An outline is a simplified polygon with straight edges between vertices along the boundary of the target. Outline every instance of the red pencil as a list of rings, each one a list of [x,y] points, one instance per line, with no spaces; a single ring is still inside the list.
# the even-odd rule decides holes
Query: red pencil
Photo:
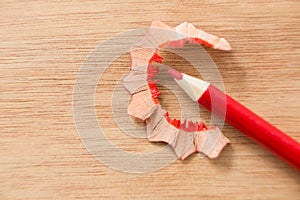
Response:
[[[210,111],[226,121],[226,122],[240,131],[275,154],[295,167],[300,171],[300,144],[284,133],[254,113],[208,82],[196,78],[174,70],[169,70],[169,73],[174,79],[194,101],[196,101]]]

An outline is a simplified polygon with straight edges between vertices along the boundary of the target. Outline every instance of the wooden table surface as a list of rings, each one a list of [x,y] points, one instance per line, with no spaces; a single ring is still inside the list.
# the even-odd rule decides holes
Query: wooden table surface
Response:
[[[206,31],[227,38],[234,50],[230,53],[207,50],[217,65],[222,76],[226,92],[298,141],[300,141],[300,88],[300,36],[300,2],[296,0],[252,1],[232,1],[210,0],[203,1],[177,0],[168,2],[128,0],[122,1],[74,1],[70,0],[54,1],[35,1],[31,0],[17,1],[4,0],[0,2],[0,82],[0,199],[122,199],[136,198],[143,199],[261,199],[300,199],[300,174],[295,170],[228,125],[223,128],[223,132],[231,141],[218,159],[212,160],[206,158],[200,159],[195,154],[185,161],[177,160],[168,166],[153,172],[136,174],[117,171],[103,164],[87,151],[78,134],[73,117],[72,104],[73,90],[77,74],[86,58],[100,43],[119,33],[148,26],[152,20],[159,19],[172,26],[187,21]],[[154,151],[164,146],[150,143],[145,139],[126,136],[119,130],[113,119],[110,95],[118,81],[129,69],[129,58],[126,54],[115,63],[104,72],[96,94],[96,113],[110,138],[120,148],[131,152]],[[180,114],[175,102],[170,102],[164,100],[168,95],[170,99],[173,94],[166,89],[162,88],[165,93],[162,97],[162,103],[174,115]],[[166,63],[177,69],[185,62],[178,56],[166,53]],[[195,70],[191,67],[186,67],[183,71],[196,76]],[[202,119],[207,122],[209,114],[203,111]]]

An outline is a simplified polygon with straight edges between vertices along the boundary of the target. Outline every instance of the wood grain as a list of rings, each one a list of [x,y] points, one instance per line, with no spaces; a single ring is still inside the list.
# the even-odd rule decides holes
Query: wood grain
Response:
[[[222,76],[227,93],[300,142],[300,106],[299,102],[300,94],[300,42],[299,38],[300,6],[299,1],[266,0],[234,1],[207,0],[198,2],[189,0],[159,1],[139,1],[135,0],[115,1],[73,1],[69,0],[55,1],[7,1],[0,1],[0,111],[1,115],[0,128],[0,199],[129,199],[133,198],[168,199],[300,199],[300,174],[290,167],[232,128],[226,125],[223,129],[224,134],[231,140],[231,145],[226,147],[220,158],[215,160],[201,159],[194,155],[185,161],[177,160],[169,166],[151,173],[135,174],[116,171],[104,165],[87,152],[77,133],[72,111],[72,96],[76,75],[85,59],[95,47],[115,34],[129,30],[148,26],[152,20],[159,19],[173,26],[186,21],[210,33],[225,37],[231,43],[234,50],[230,53],[208,50],[217,65]],[[122,134],[114,123],[111,112],[110,95],[119,79],[128,71],[129,57],[125,55],[114,62],[105,72],[99,84],[104,90],[97,90],[96,99],[96,109],[97,115],[115,144],[128,151],[154,151],[164,145],[152,145],[145,139],[131,138]],[[172,54],[167,54],[165,59],[167,64],[177,69],[186,62]],[[175,116],[180,114],[174,103],[162,100],[162,104]],[[187,67],[182,71],[193,75],[197,75],[192,67]],[[165,93],[163,97],[176,98],[167,89],[161,88]],[[209,114],[202,110],[201,117],[206,121]]]

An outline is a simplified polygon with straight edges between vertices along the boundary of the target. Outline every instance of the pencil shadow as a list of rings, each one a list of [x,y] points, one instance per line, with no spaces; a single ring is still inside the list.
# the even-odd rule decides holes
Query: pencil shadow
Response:
[[[222,151],[221,155],[217,158],[214,159],[210,159],[210,163],[212,163],[216,169],[223,171],[228,171],[233,170],[233,151],[234,151],[231,144],[228,144]]]
[[[189,164],[191,161],[192,163],[195,158],[196,160],[197,154],[198,153],[193,153],[193,154],[189,156],[183,160],[180,161],[184,164]]]

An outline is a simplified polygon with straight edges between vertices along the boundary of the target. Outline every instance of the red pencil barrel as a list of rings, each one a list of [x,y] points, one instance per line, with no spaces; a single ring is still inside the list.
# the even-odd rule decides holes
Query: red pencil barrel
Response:
[[[257,142],[262,145],[281,158],[294,166],[300,171],[300,144],[266,121],[239,103],[227,95],[217,88],[212,85],[210,85],[204,94],[199,98],[198,103],[202,105],[212,112],[217,115],[223,119],[229,124],[239,130],[244,134]]]

